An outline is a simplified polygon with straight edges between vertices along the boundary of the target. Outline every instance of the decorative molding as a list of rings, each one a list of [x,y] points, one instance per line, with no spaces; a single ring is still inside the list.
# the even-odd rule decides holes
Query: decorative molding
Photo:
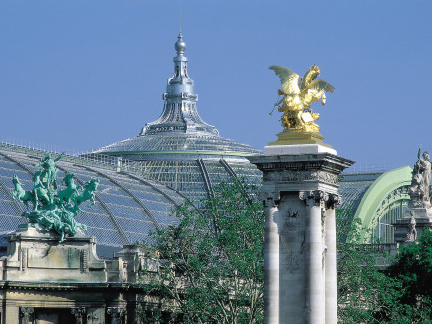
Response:
[[[28,248],[21,248],[21,270],[24,271],[25,271],[27,267],[28,253]]]
[[[81,250],[80,259],[80,267],[81,273],[83,273],[87,271],[88,267],[88,255],[87,250]]]
[[[338,181],[338,176],[339,175],[319,170],[300,171],[286,170],[277,171],[265,172],[263,178],[264,181],[277,181],[294,182],[313,181],[324,182],[332,185],[336,185]]]

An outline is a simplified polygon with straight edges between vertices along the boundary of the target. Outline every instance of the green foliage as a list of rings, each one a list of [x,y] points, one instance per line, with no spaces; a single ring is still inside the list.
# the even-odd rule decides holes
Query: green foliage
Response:
[[[379,268],[376,263],[379,253],[373,249],[374,245],[359,244],[361,239],[357,234],[362,225],[360,221],[347,222],[338,218],[338,236],[339,240],[338,245],[338,322],[347,324],[356,323],[369,323],[392,324],[432,323],[432,233],[426,229],[417,242],[400,248],[389,269],[384,270]],[[346,242],[342,240],[348,236],[350,239]],[[383,256],[389,258],[389,254]]]
[[[381,319],[393,309],[394,303],[398,296],[397,281],[387,276],[376,267],[377,253],[369,247],[358,243],[362,241],[358,234],[362,226],[361,221],[356,219],[349,222],[340,219],[340,214],[337,213],[338,235],[339,240],[343,239],[348,236],[351,238],[347,241],[338,242],[338,322],[347,324],[356,323],[384,323]]]
[[[171,310],[178,323],[263,323],[263,253],[264,219],[262,203],[257,202],[255,188],[251,188],[241,181],[235,180],[232,184],[222,183],[215,191],[214,197],[202,201],[198,209],[188,202],[175,209],[175,215],[180,218],[180,225],[166,228],[153,234],[154,244],[145,246],[146,249],[159,254],[163,265],[160,269],[157,277],[153,276],[142,285],[148,294],[160,296],[162,304],[176,304]]]
[[[389,270],[389,276],[397,280],[400,285],[400,295],[398,299],[399,304],[404,306],[399,312],[405,317],[410,319],[409,323],[432,323],[432,233],[428,230],[423,230],[419,239],[416,243],[401,247]]]

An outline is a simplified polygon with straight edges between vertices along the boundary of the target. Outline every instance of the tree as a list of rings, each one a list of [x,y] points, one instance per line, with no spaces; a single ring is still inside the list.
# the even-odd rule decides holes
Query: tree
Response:
[[[346,221],[351,218],[348,211],[341,211],[337,210],[338,236],[338,322],[346,324],[357,323],[384,323],[383,319],[391,313],[394,308],[399,292],[397,288],[398,282],[389,277],[376,266],[376,262],[378,254],[374,249],[375,245],[370,245],[360,244],[361,240],[358,234],[359,230],[362,226],[361,221],[354,219]]]
[[[403,317],[407,319],[406,323],[432,323],[432,232],[425,228],[417,242],[400,248],[399,252],[389,269],[389,277],[398,281],[400,289],[400,295],[397,301],[399,306],[397,318]],[[396,318],[396,316],[389,316],[389,323]]]
[[[213,197],[203,200],[198,208],[187,202],[176,209],[175,214],[180,220],[179,226],[171,226],[152,234],[153,242],[144,246],[149,252],[160,254],[161,265],[158,274],[141,285],[148,294],[159,296],[161,303],[173,303],[177,307],[172,307],[173,322],[186,323],[217,323],[244,324],[263,323],[263,251],[264,221],[263,208],[256,198],[256,189],[246,185],[243,181],[234,179],[232,184],[224,183],[215,189]]]
[[[391,265],[386,269],[378,268],[376,262],[379,253],[373,248],[378,245],[359,244],[358,230],[362,225],[360,221],[347,222],[340,220],[338,229],[342,239],[347,236],[343,233],[350,233],[348,241],[339,242],[338,247],[339,258],[338,265],[338,287],[339,323],[368,323],[395,324],[432,323],[432,232],[425,230],[417,242],[400,248],[397,255],[393,257],[384,255],[391,261]]]

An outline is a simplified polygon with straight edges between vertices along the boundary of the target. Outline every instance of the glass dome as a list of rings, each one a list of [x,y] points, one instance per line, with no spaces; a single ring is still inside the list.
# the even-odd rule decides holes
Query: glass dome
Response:
[[[193,201],[211,194],[213,187],[224,181],[229,182],[234,177],[242,177],[248,182],[254,184],[261,184],[262,173],[247,160],[246,156],[261,154],[261,152],[249,145],[221,137],[218,130],[214,127],[204,122],[198,114],[196,104],[199,96],[193,90],[194,81],[188,76],[187,65],[188,61],[184,54],[186,46],[180,33],[175,47],[177,55],[174,59],[174,72],[172,77],[168,79],[166,91],[163,95],[164,103],[162,113],[156,121],[146,124],[138,136],[117,142],[93,151],[90,155],[103,154],[118,158],[118,163],[125,167],[129,167],[140,170],[144,178],[155,180],[180,192]]]

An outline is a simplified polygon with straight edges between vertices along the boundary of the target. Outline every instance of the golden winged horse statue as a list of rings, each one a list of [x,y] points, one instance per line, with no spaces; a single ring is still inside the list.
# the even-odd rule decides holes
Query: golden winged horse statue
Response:
[[[288,68],[280,66],[272,66],[268,68],[274,71],[276,75],[281,79],[282,90],[278,90],[278,94],[284,96],[273,106],[278,107],[278,111],[285,112],[281,118],[282,126],[286,129],[290,129],[309,132],[319,132],[319,126],[313,122],[319,118],[319,113],[314,113],[310,107],[313,102],[321,100],[322,105],[325,105],[326,99],[325,92],[334,92],[334,87],[324,80],[320,79],[316,79],[321,72],[317,65],[313,65],[306,73],[303,78]]]

